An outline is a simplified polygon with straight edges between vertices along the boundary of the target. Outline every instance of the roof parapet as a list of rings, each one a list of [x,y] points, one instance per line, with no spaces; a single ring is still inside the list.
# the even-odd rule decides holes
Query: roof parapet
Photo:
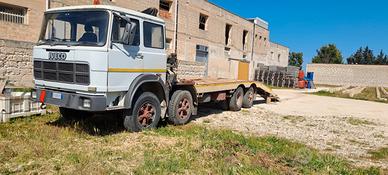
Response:
[[[254,18],[251,18],[247,19],[247,20],[252,22],[257,25],[263,28],[268,30],[269,28],[269,23],[266,21],[258,17]]]

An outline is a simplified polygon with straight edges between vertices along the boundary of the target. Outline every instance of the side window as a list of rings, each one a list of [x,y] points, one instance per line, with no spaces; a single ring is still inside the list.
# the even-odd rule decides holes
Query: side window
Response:
[[[114,17],[114,18],[112,30],[112,41],[115,42],[119,42],[122,36],[125,29],[125,27],[127,23],[127,21],[117,16]],[[139,46],[140,44],[140,25],[139,20],[133,19],[131,19],[131,22],[136,24],[136,31],[134,40],[132,45],[135,46]]]
[[[161,25],[156,24],[148,22],[144,22],[143,26],[144,30],[144,46],[147,47],[151,48],[164,49],[164,33],[163,26]]]

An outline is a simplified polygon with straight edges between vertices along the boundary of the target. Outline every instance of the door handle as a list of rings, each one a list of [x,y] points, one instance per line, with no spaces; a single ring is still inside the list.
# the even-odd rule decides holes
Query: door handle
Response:
[[[144,59],[144,55],[139,53],[140,54],[137,54],[135,58],[138,59]]]

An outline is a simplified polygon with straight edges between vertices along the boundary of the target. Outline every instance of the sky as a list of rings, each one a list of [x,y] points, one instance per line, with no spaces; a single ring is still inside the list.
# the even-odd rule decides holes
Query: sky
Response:
[[[304,52],[304,63],[311,63],[312,58],[316,55],[316,50],[323,46],[331,43],[336,44],[342,53],[345,60],[360,47],[368,46],[373,50],[376,56],[382,50],[388,55],[388,0],[310,0],[213,0],[208,0],[224,8],[245,18],[259,17],[270,23],[270,38],[272,42],[278,43],[289,47],[291,52]]]

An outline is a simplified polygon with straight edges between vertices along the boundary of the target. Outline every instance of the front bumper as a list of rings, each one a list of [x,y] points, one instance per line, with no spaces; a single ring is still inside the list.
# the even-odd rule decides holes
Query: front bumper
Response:
[[[107,98],[104,96],[96,96],[65,92],[45,89],[37,89],[36,92],[37,97],[37,101],[41,102],[41,103],[53,105],[65,108],[92,112],[101,112],[106,111],[107,105],[106,107]],[[89,100],[89,105],[87,105],[91,107],[85,107],[84,104],[84,100]]]

